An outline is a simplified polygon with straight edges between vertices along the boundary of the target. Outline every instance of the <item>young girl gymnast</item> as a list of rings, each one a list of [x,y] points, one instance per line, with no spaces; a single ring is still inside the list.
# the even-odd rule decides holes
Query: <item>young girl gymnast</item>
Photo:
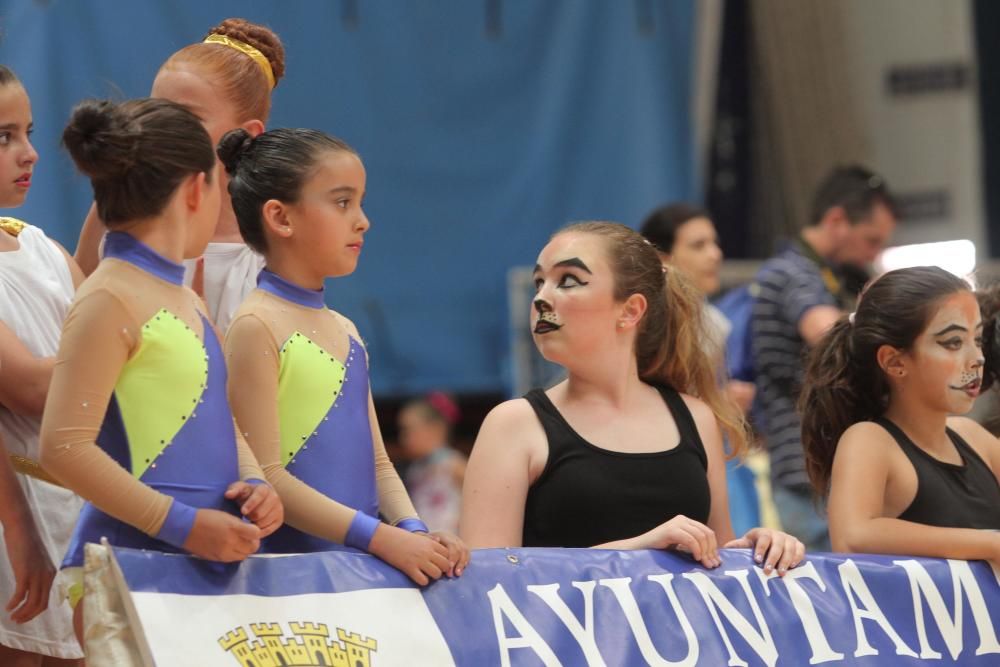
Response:
[[[782,574],[803,560],[803,543],[779,531],[754,527],[736,540],[730,523],[720,422],[727,432],[735,456],[745,451],[745,426],[737,407],[720,394],[714,361],[703,348],[705,332],[702,299],[675,268],[663,266],[655,248],[638,233],[618,223],[591,222],[572,225],[555,234],[539,255],[535,266],[534,341],[544,357],[567,368],[568,379],[547,390],[533,390],[523,398],[505,402],[489,413],[481,428],[468,465],[464,484],[461,535],[474,547],[543,546],[649,549],[684,548],[706,567],[719,566],[718,547],[749,547],[766,571]]]
[[[228,18],[210,30],[204,41],[189,45],[172,54],[161,67],[152,85],[151,96],[184,104],[203,121],[214,146],[225,132],[241,127],[254,136],[263,131],[269,115],[272,91],[285,73],[284,49],[278,36],[267,27],[238,18]],[[185,283],[193,287],[204,298],[212,321],[224,332],[237,308],[256,285],[256,277],[263,265],[263,258],[242,242],[228,196],[224,196],[216,229],[201,258],[186,260]],[[93,206],[84,224],[76,254],[81,266],[89,274],[96,268],[99,258],[99,245],[105,230]]]
[[[444,574],[459,575],[468,562],[469,552],[456,537],[442,533],[428,535],[384,450],[369,387],[367,354],[356,328],[348,319],[326,308],[323,289],[324,278],[348,275],[355,270],[369,223],[362,208],[366,182],[365,170],[358,155],[344,143],[313,129],[278,129],[253,137],[245,130],[234,130],[223,137],[218,153],[230,175],[229,191],[244,240],[268,259],[257,288],[237,312],[226,337],[226,355],[230,369],[229,396],[239,426],[285,505],[287,524],[267,540],[264,547],[273,552],[304,552],[326,550],[340,544],[366,550],[398,568],[421,586]]]
[[[62,324],[82,274],[61,247],[47,237],[41,229],[10,217],[0,217],[0,438],[7,446],[0,446],[0,518],[3,524],[0,553],[0,600],[8,612],[0,614],[0,664],[13,667],[75,665],[83,653],[73,635],[71,609],[53,585],[54,566],[64,554],[82,501],[76,495],[47,479],[39,465],[38,437],[40,422]],[[31,143],[32,117],[30,102],[24,87],[9,69],[0,67],[0,208],[20,207],[27,195],[38,156]]]
[[[994,437],[974,421],[958,416],[969,411],[982,388],[986,361],[982,346],[984,323],[977,300],[966,282],[934,266],[894,270],[873,281],[861,296],[855,313],[838,321],[810,357],[802,396],[803,440],[809,474],[817,495],[828,494],[831,542],[836,551],[902,554],[927,557],[1000,560],[1000,447]],[[992,330],[993,320],[984,325]]]
[[[109,226],[103,262],[81,287],[65,322],[42,424],[41,451],[43,468],[87,500],[62,566],[74,569],[82,564],[84,544],[105,537],[116,546],[189,553],[215,561],[238,561],[258,550],[260,538],[274,531],[282,521],[281,505],[235,427],[225,394],[226,372],[220,344],[197,296],[182,285],[182,258],[200,255],[213,231],[221,198],[213,148],[201,120],[182,106],[159,98],[120,103],[86,101],[76,107],[62,137],[77,167],[91,179],[100,218]],[[70,589],[71,601],[78,600],[83,590],[77,584]]]

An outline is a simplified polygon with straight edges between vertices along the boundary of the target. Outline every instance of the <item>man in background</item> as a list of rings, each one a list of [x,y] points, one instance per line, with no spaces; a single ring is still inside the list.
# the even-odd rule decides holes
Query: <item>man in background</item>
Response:
[[[812,499],[801,443],[801,422],[796,407],[802,382],[805,356],[848,307],[853,308],[854,296],[846,286],[841,267],[866,270],[889,241],[896,225],[895,206],[884,179],[862,166],[837,167],[823,180],[814,197],[809,224],[777,254],[765,262],[755,278],[756,293],[751,316],[751,344],[762,423],[756,424],[762,431],[770,459],[772,493],[784,530],[800,538],[810,552],[831,550],[826,518]]]

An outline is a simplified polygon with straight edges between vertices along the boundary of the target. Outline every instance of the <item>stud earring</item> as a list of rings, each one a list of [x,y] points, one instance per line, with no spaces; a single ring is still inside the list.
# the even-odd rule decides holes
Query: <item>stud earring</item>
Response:
[[[618,321],[617,323],[617,327],[620,329],[625,327],[625,323],[622,321]]]

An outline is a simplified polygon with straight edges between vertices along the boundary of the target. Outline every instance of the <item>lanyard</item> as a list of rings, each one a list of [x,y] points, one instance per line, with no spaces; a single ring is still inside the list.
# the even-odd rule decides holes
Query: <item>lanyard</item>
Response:
[[[827,289],[841,304],[844,300],[843,285],[832,269],[816,252],[807,242],[800,237],[794,241],[801,254],[815,265]]]

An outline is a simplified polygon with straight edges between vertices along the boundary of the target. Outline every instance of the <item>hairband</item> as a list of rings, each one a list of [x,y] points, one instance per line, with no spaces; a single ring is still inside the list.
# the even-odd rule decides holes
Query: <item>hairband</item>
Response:
[[[212,43],[219,44],[233,48],[245,54],[253,59],[261,69],[265,75],[272,90],[276,84],[272,68],[270,63],[263,53],[256,48],[246,43],[224,35],[214,33],[205,38],[204,43]]]
[[[442,392],[435,391],[428,394],[425,398],[426,403],[432,407],[447,423],[453,425],[458,422],[460,415],[460,411],[458,407],[451,398]]]

